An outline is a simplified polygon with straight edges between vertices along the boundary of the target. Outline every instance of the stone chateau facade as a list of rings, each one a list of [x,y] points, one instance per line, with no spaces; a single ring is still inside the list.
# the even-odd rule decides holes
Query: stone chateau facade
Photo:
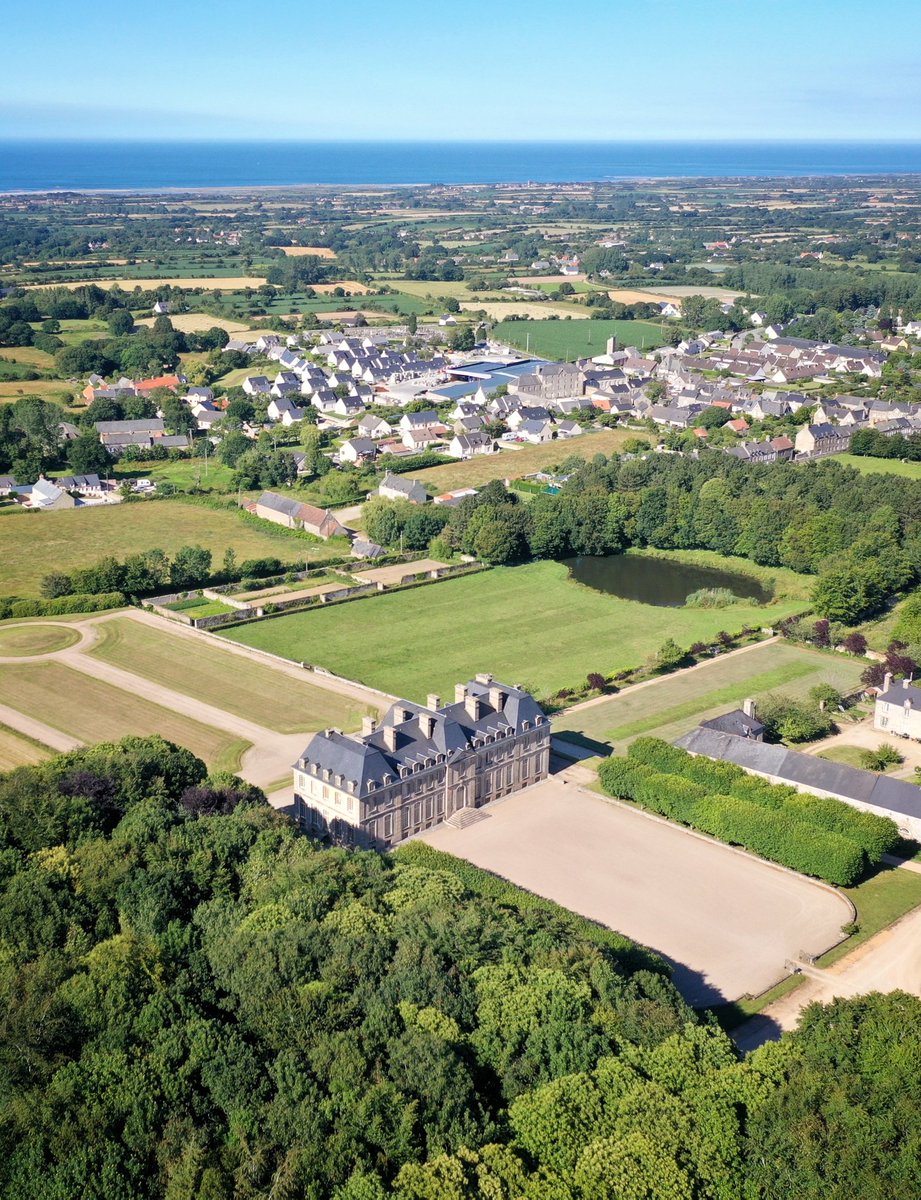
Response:
[[[402,700],[393,705],[379,724],[366,717],[360,736],[329,729],[313,736],[294,767],[295,807],[297,817],[309,832],[348,844],[384,849],[465,811],[475,809],[546,778],[549,769],[550,722],[531,695],[519,687],[499,683],[484,673],[468,683],[457,685],[453,703],[442,704],[438,696],[430,695],[425,706]]]

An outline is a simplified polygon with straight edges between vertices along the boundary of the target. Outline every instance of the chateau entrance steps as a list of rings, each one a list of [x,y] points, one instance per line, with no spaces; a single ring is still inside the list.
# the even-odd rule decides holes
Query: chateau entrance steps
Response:
[[[446,819],[445,824],[453,828],[463,830],[471,825],[488,818],[489,814],[482,810],[470,806],[466,806],[456,810],[451,816]]]

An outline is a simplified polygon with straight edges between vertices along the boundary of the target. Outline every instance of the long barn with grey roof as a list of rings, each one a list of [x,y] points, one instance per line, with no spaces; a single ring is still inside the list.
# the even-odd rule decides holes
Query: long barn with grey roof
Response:
[[[549,769],[550,722],[531,695],[519,687],[498,683],[489,675],[478,675],[473,681],[456,686],[454,703],[442,704],[438,696],[430,695],[425,706],[400,700],[389,709],[379,726],[368,717],[359,736],[331,729],[315,734],[294,766],[295,807],[298,818],[311,833],[349,844],[386,848],[466,810],[473,810],[545,778]]]
[[[860,810],[887,817],[895,822],[903,836],[921,841],[921,788],[907,781],[896,779],[776,745],[701,726],[677,740],[675,745],[691,753],[733,763],[752,773],[768,778],[771,782],[790,785],[801,791],[837,799]]]

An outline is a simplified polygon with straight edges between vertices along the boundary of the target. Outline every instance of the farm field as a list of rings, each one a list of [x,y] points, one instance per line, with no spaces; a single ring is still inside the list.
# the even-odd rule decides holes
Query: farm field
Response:
[[[548,316],[555,315],[561,318],[570,317],[574,319],[584,320],[589,318],[592,310],[582,305],[550,301],[516,300],[506,299],[501,301],[489,301],[475,300],[461,301],[461,310],[466,313],[484,310],[491,319],[500,322],[506,321],[509,317],[525,315],[532,319],[541,321]]]
[[[554,732],[564,736],[568,733],[612,745],[614,750],[621,753],[635,737],[650,735],[673,741],[703,721],[740,706],[747,696],[757,700],[775,691],[804,699],[810,688],[821,682],[847,692],[858,684],[864,661],[839,655],[827,654],[782,641],[765,643],[744,652],[719,656],[702,667],[662,677],[654,684],[626,688],[621,694],[554,717]]]
[[[24,396],[39,396],[50,401],[67,404],[79,390],[80,384],[58,379],[41,379],[39,380],[0,380],[0,403],[10,403]]]
[[[10,771],[21,766],[32,765],[43,760],[51,755],[52,751],[43,747],[3,725],[0,725],[0,773]]]
[[[495,326],[492,333],[494,339],[545,357],[558,360],[599,355],[605,352],[607,339],[615,335],[621,345],[635,346],[641,349],[651,349],[665,344],[665,327],[650,322],[630,320],[603,320],[591,318],[574,322],[535,320],[524,322],[503,322]]]
[[[484,670],[507,682],[523,684],[541,698],[581,681],[592,671],[607,673],[641,664],[670,636],[683,645],[712,639],[729,621],[723,610],[659,608],[617,598],[573,583],[565,566],[551,561],[499,568],[422,587],[243,626],[224,635],[242,643],[318,665],[386,691],[421,701],[429,693],[450,694],[454,684]],[[802,607],[802,601],[787,601],[768,606],[733,605],[731,623],[734,628],[784,616]],[[386,637],[376,638],[372,653],[360,630],[386,630]]]
[[[33,346],[21,346],[17,347],[3,347],[0,351],[0,358],[22,365],[35,367],[41,369],[51,369],[54,365],[54,359],[52,355]]]
[[[284,254],[289,257],[299,257],[312,256],[325,259],[335,259],[337,256],[335,251],[328,247],[322,247],[310,246],[306,247],[300,246],[281,247]]]
[[[706,298],[731,301],[746,294],[745,292],[725,287],[702,285],[656,285],[646,288],[647,292],[657,295],[661,300],[670,297],[683,298],[692,295],[700,295]]]
[[[316,283],[311,285],[314,291],[321,295],[333,293],[338,287],[353,294],[362,295],[369,293],[371,289],[369,286],[358,281],[346,279],[334,282],[322,283]]]
[[[231,334],[242,332],[250,328],[247,323],[196,313],[181,313],[170,316],[170,320],[174,328],[183,332],[192,333],[203,332],[215,327],[220,328]],[[141,326],[153,326],[156,318],[152,316],[136,319],[135,324]]]
[[[266,282],[265,276],[217,276],[213,275],[164,277],[160,278],[137,278],[126,275],[116,279],[92,279],[70,280],[60,283],[28,284],[29,289],[55,287],[72,290],[92,284],[103,289],[119,287],[129,291],[134,289],[151,290],[165,286],[190,289],[195,288],[229,291],[247,288],[257,288]]]
[[[465,281],[408,280],[397,277],[389,277],[376,280],[378,285],[385,284],[400,293],[421,298],[431,297],[435,299],[452,297],[462,301],[471,299],[472,294]],[[496,289],[488,292],[476,293],[483,296],[493,295],[501,299],[503,294]]]
[[[147,701],[140,696],[111,685],[57,661],[0,665],[0,684],[7,706],[88,744],[119,739],[124,736],[158,734],[185,747],[205,760],[212,770],[236,770],[248,743],[239,738]]]
[[[632,288],[616,288],[608,291],[609,298],[613,301],[625,304],[635,304],[646,303],[656,304],[671,300],[679,300],[678,294],[663,290],[659,293],[652,289]]]
[[[637,434],[625,429],[610,429],[586,433],[576,438],[539,445],[524,445],[519,449],[502,451],[493,455],[479,455],[470,460],[433,467],[410,473],[408,477],[421,482],[435,495],[460,487],[481,485],[495,479],[516,478],[550,467],[575,454],[587,460],[598,453],[613,454],[619,452],[625,441]]]
[[[160,630],[129,617],[116,617],[98,625],[99,638],[89,651],[91,656],[143,675],[157,683],[282,733],[311,732],[332,725],[346,730],[358,728],[366,709],[354,700],[290,676],[286,672],[222,649],[216,642]]]
[[[835,460],[846,466],[852,467],[864,474],[878,473],[889,474],[912,479],[921,479],[921,462],[916,462],[856,455],[844,453],[833,456]]]
[[[65,571],[94,562],[109,554],[118,557],[158,547],[171,554],[184,545],[200,545],[210,550],[218,563],[229,546],[233,548],[239,561],[262,557],[277,557],[291,562],[308,555],[313,564],[336,553],[322,543],[272,533],[270,525],[265,532],[243,521],[236,511],[211,509],[203,505],[163,500],[30,514],[18,509],[0,514],[0,551],[4,593],[23,597],[38,596],[42,577],[53,571]]]

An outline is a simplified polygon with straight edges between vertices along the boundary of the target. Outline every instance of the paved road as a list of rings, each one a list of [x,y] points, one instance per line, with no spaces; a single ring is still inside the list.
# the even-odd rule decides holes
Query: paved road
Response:
[[[690,1003],[700,1006],[764,991],[786,975],[785,961],[802,953],[817,954],[839,941],[841,926],[853,917],[849,904],[833,890],[627,806],[608,801],[577,786],[579,767],[490,806],[487,818],[460,830],[442,826],[423,835],[423,839],[614,929],[662,953],[675,964],[675,982]]]

